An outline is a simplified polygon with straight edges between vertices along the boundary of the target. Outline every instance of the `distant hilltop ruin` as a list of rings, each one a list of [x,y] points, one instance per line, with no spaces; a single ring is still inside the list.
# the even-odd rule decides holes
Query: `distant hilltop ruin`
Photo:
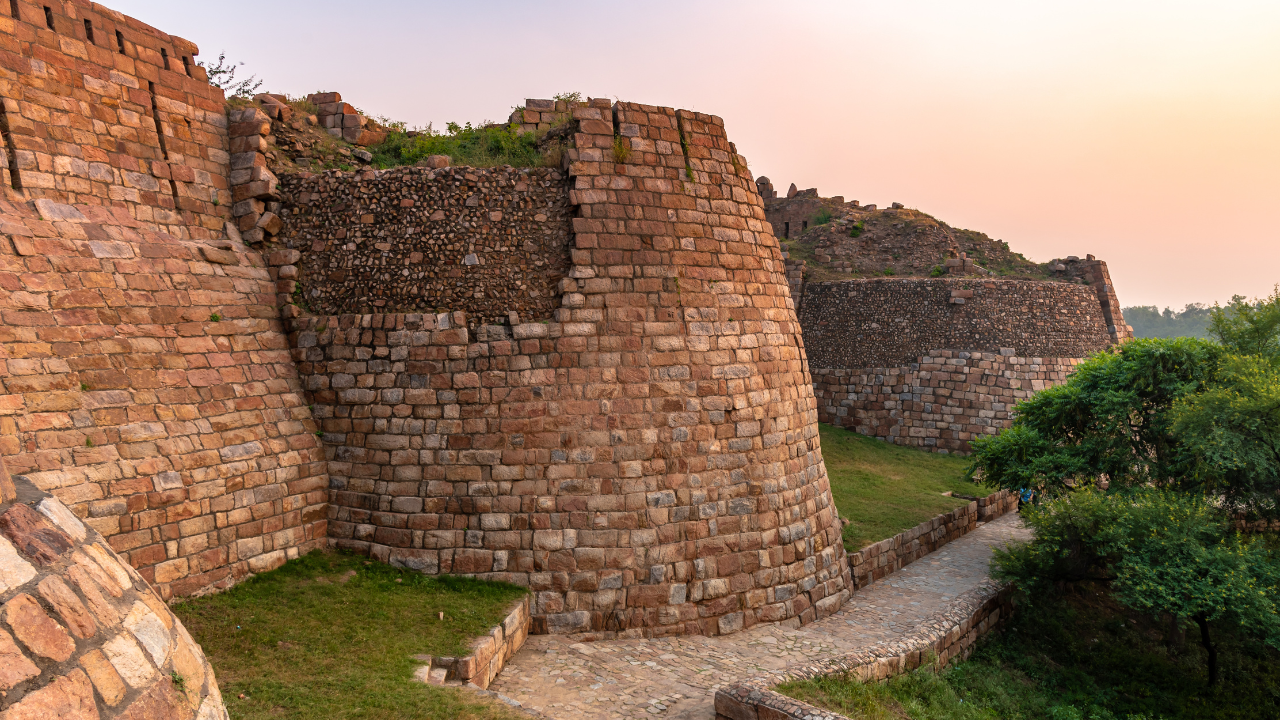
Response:
[[[897,202],[886,210],[837,197],[821,198],[816,189],[800,190],[793,184],[782,198],[766,176],[755,180],[769,221],[785,252],[791,296],[797,306],[822,420],[890,441],[942,452],[967,452],[969,440],[1007,428],[1016,402],[1045,387],[1062,382],[1082,358],[1133,337],[1126,324],[1106,264],[1090,255],[1036,264],[980,232],[957,229]]]

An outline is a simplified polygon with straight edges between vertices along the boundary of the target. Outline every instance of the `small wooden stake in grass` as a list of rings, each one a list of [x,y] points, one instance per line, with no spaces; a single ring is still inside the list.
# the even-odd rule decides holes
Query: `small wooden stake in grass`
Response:
[[[439,620],[444,620],[444,612],[442,611],[438,613],[438,616]]]

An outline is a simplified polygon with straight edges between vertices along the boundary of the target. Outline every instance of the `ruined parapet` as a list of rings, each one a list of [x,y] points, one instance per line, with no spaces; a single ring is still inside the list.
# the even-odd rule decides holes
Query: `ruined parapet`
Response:
[[[0,461],[0,717],[18,720],[41,718],[172,718],[176,720],[226,720],[227,715],[212,668],[201,650],[176,617],[140,575],[109,548],[103,537],[57,500],[20,477],[11,482]]]
[[[764,218],[756,187],[716,117],[659,107],[594,100],[573,110],[576,134],[569,155],[570,201],[576,206],[568,275],[560,282],[558,306],[549,322],[478,324],[459,313],[354,314],[349,311],[293,320],[291,344],[323,428],[331,480],[330,534],[337,545],[430,573],[450,572],[527,584],[533,591],[535,632],[627,635],[720,634],[768,621],[806,622],[835,611],[849,594],[849,575],[818,442],[814,400],[780,250]],[[412,173],[364,177],[371,196],[398,198],[415,180]],[[441,206],[445,222],[469,213],[506,212],[496,194],[477,193],[476,206]],[[309,215],[290,209],[282,238],[302,240]],[[411,238],[397,231],[380,240],[393,258]]]
[[[517,132],[522,133],[538,131],[546,131],[560,125],[573,118],[573,109],[587,106],[593,101],[579,101],[536,99],[526,99],[524,105],[515,109],[507,122],[517,126]]]
[[[358,112],[353,106],[343,101],[339,92],[309,94],[306,99],[318,106],[317,116],[320,124],[334,137],[343,139],[355,145],[366,146],[376,145],[386,140],[388,133],[375,122]]]

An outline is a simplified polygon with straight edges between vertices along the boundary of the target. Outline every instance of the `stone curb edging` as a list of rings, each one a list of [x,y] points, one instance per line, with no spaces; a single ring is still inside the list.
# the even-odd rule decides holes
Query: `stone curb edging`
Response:
[[[531,596],[526,594],[514,606],[502,622],[490,629],[489,633],[473,641],[470,655],[460,658],[442,656],[430,657],[428,664],[421,666],[415,673],[414,678],[423,683],[441,685],[447,683],[469,684],[485,691],[506,663],[523,645],[528,636],[532,625]],[[426,661],[428,656],[419,656]]]
[[[984,498],[980,498],[952,511],[937,516],[890,538],[874,543],[848,555],[854,588],[861,589],[931,553],[974,530],[979,522],[990,522],[1018,508],[1018,494],[1007,490],[1001,490]]]
[[[716,720],[847,720],[845,716],[807,704],[770,689],[784,682],[834,675],[851,675],[863,682],[884,680],[916,669],[933,659],[932,668],[942,669],[956,658],[967,658],[976,640],[996,628],[1013,611],[1012,592],[989,582],[957,598],[946,612],[902,640],[875,649],[829,658],[818,663],[733,684],[715,692]]]

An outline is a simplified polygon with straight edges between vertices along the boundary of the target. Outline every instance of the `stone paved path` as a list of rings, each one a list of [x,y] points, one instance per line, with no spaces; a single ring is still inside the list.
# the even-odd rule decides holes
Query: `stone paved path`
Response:
[[[858,593],[836,614],[796,630],[768,624],[725,637],[691,637],[575,643],[560,636],[532,636],[489,688],[556,720],[659,717],[686,720],[712,720],[714,691],[735,681],[786,670],[789,666],[809,664],[820,658],[865,650],[900,639],[922,624],[946,611],[961,595],[992,584],[987,573],[992,546],[1029,537],[1017,514],[1009,514],[985,525]]]

